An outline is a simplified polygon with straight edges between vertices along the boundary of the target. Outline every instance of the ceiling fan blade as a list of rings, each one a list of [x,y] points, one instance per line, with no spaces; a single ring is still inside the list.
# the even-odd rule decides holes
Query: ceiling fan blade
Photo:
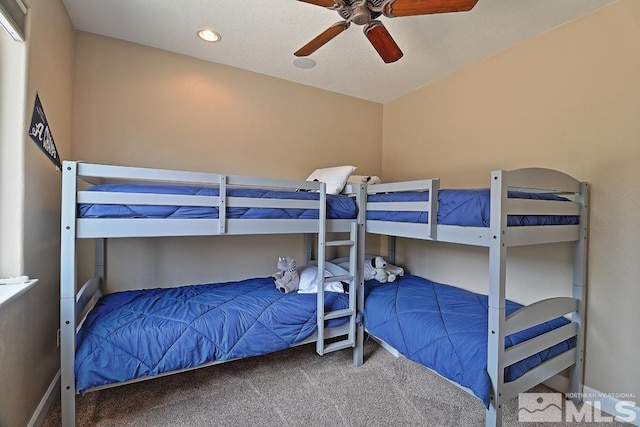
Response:
[[[336,2],[333,0],[299,0],[307,3],[316,5],[329,8],[337,6]]]
[[[385,63],[391,63],[397,61],[404,55],[384,25],[379,21],[373,20],[364,29],[365,34]]]
[[[349,27],[349,23],[345,21],[341,21],[334,24],[294,53],[295,56],[301,57],[308,56],[315,52],[318,49],[331,40],[339,34],[344,31]]]
[[[469,11],[475,6],[478,0],[395,0],[386,4],[383,9],[383,15],[389,17],[395,17],[430,14]]]

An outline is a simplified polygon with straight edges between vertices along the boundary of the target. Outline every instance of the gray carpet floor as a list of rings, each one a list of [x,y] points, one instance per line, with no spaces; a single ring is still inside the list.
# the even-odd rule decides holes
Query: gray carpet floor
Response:
[[[479,400],[415,363],[403,358],[396,358],[369,339],[365,345],[365,364],[354,368],[350,349],[319,357],[313,345],[307,345],[263,356],[245,359],[133,384],[88,393],[77,400],[77,426],[235,426],[295,427],[300,426],[484,426],[484,406]],[[517,421],[517,398],[505,405],[504,426],[521,425]],[[61,426],[59,400],[52,407],[44,422],[45,427]],[[534,392],[553,392],[542,386],[537,386]],[[548,425],[535,423],[521,423],[528,427]],[[567,425],[563,423],[549,423],[549,427]],[[623,425],[606,422],[607,426]]]

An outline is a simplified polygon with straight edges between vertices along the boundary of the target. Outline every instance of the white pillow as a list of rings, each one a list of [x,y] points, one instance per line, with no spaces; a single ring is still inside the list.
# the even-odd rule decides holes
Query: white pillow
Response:
[[[299,277],[300,277],[298,293],[317,293],[319,281],[318,278],[318,269],[317,265],[307,265],[299,269]],[[348,270],[343,270],[336,266],[326,262],[325,267],[329,269],[324,270],[325,277],[330,277],[338,275],[348,274]],[[325,282],[324,290],[330,292],[335,292],[344,293],[344,288],[341,282],[337,281]]]
[[[315,181],[324,182],[326,185],[326,194],[339,194],[342,190],[348,178],[357,168],[353,166],[347,165],[345,166],[340,166],[317,169],[313,171],[306,180],[309,181]]]

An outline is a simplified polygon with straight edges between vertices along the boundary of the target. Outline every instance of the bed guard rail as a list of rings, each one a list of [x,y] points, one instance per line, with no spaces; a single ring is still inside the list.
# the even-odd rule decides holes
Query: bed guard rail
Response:
[[[425,212],[429,219],[427,224],[424,224],[425,230],[424,237],[433,240],[437,240],[437,230],[438,194],[440,183],[438,178],[429,179],[397,182],[372,185],[366,187],[367,195],[383,193],[404,192],[411,191],[418,192],[423,191],[429,193],[429,200],[425,201],[403,202],[378,202],[374,203],[366,202],[366,208],[367,212],[372,211],[420,212]],[[381,221],[368,221],[368,228],[374,229],[369,231],[374,231]],[[394,227],[402,227],[402,224],[395,224]]]
[[[138,218],[90,218],[82,219],[77,231],[78,237],[125,237],[129,236],[182,235],[242,234],[290,232],[291,222],[274,218],[270,223],[271,229],[267,230],[261,224],[253,224],[254,220],[243,220],[242,226],[229,230],[230,224],[227,215],[227,208],[266,208],[318,210],[327,209],[322,199],[310,200],[229,196],[227,189],[247,187],[271,190],[296,191],[313,191],[325,194],[324,184],[320,182],[232,175],[123,166],[93,164],[66,160],[63,165],[63,174],[69,178],[63,180],[63,193],[68,197],[64,204],[106,204],[205,207],[217,208],[218,218],[171,219],[163,223],[160,231],[157,222],[165,219],[147,218],[144,223]],[[81,182],[94,185],[110,183],[145,184],[166,184],[200,186],[218,189],[218,196],[86,191],[87,185],[79,186]],[[317,226],[314,220],[300,220],[295,223],[312,233]],[[101,235],[105,229],[111,230],[111,234]]]

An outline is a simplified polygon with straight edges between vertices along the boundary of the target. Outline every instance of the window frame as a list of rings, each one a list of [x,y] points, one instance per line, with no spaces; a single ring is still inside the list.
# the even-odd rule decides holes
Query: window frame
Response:
[[[27,68],[27,42],[17,41],[7,32],[0,28],[0,277],[14,277],[23,275],[24,265],[24,204],[25,182],[25,144]],[[1,285],[13,287],[15,293],[20,292],[21,286]]]

